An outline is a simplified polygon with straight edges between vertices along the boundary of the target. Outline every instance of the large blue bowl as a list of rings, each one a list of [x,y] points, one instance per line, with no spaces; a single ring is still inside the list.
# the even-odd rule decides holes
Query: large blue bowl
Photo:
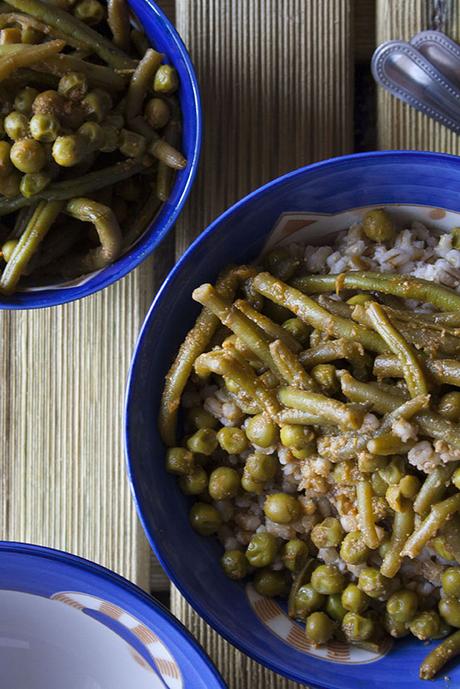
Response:
[[[187,159],[187,167],[176,174],[175,182],[169,198],[162,206],[158,214],[137,243],[126,253],[113,263],[102,270],[87,276],[78,284],[61,287],[51,286],[39,290],[18,292],[10,296],[0,296],[0,309],[23,309],[49,307],[65,303],[88,296],[119,280],[141,263],[158,245],[175,223],[189,193],[195,176],[199,160],[202,130],[201,106],[197,79],[190,57],[180,37],[166,16],[153,0],[129,0],[129,3],[142,24],[148,37],[157,50],[164,53],[166,62],[174,65],[178,72],[180,82],[179,95],[183,121],[183,133],[181,149]]]
[[[228,264],[251,261],[258,255],[270,230],[284,211],[334,213],[369,205],[397,204],[429,206],[460,212],[460,160],[452,156],[417,152],[381,152],[343,157],[315,164],[288,174],[255,191],[223,214],[196,240],[170,274],[151,307],[138,341],[128,383],[126,410],[126,445],[130,480],[139,515],[151,544],[168,574],[198,613],[225,638],[253,658],[279,673],[312,686],[339,689],[426,689],[427,683],[418,679],[418,667],[429,647],[411,638],[396,642],[389,653],[379,658],[342,658],[332,650],[327,660],[316,657],[303,643],[299,628],[293,630],[281,609],[256,601],[242,584],[230,581],[222,572],[218,562],[222,549],[215,539],[201,537],[192,531],[188,520],[189,500],[182,495],[174,477],[164,471],[165,450],[158,433],[156,421],[164,378],[179,345],[198,312],[198,307],[191,299],[192,290],[201,283],[214,280],[219,271]],[[450,686],[460,686],[460,668],[449,669]],[[446,687],[444,673],[429,686]],[[437,210],[430,217],[443,215]]]

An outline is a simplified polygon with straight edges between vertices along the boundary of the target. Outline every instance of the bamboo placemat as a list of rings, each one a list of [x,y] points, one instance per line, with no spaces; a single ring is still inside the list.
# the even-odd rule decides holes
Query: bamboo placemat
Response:
[[[205,117],[205,135],[200,172],[187,207],[176,228],[176,256],[180,255],[194,236],[229,205],[259,185],[280,174],[312,161],[347,152],[352,149],[352,91],[353,77],[351,0],[176,0],[176,24],[194,60],[200,81]],[[224,641],[197,616],[177,591],[172,590],[172,610],[195,635],[215,662],[231,689],[292,689],[301,685],[283,679],[253,662]]]

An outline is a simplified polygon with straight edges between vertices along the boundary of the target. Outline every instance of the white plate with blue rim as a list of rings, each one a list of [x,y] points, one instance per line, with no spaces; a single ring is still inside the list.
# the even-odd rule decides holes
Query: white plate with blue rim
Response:
[[[6,689],[225,689],[225,685],[205,653],[181,624],[162,606],[127,580],[100,566],[67,553],[27,544],[0,542],[0,687]]]

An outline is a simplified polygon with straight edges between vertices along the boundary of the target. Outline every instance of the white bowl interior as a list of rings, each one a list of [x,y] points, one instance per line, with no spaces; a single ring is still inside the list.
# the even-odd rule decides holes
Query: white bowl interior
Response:
[[[61,602],[28,593],[2,590],[0,594],[0,686],[6,689],[127,689],[165,689],[165,685],[147,663],[143,663],[139,653],[129,644],[108,627],[85,613]]]

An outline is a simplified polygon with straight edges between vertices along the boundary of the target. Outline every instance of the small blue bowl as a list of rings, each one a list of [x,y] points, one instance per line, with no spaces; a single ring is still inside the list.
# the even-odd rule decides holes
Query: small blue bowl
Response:
[[[202,127],[201,107],[198,82],[190,57],[180,37],[166,16],[153,0],[129,0],[130,5],[140,21],[149,39],[158,51],[164,53],[166,61],[174,65],[178,73],[180,82],[179,95],[183,121],[183,133],[181,149],[187,160],[187,167],[176,174],[175,182],[169,198],[161,207],[154,220],[134,246],[111,265],[97,272],[89,274],[74,282],[61,285],[52,285],[17,292],[10,296],[0,296],[0,309],[12,310],[51,307],[86,297],[106,287],[122,278],[146,259],[166,235],[175,223],[191,189],[198,165],[201,145]]]
[[[184,627],[164,608],[127,580],[100,566],[67,553],[27,544],[0,542],[0,665],[2,669],[1,686],[16,689],[47,689],[61,687],[70,689],[225,689],[225,685],[209,659]]]
[[[171,579],[201,616],[229,641],[253,658],[276,672],[311,686],[339,689],[427,689],[427,683],[418,679],[418,668],[430,647],[412,638],[405,638],[378,655],[348,649],[340,644],[330,644],[327,649],[315,650],[307,644],[301,627],[289,620],[284,609],[275,601],[260,598],[250,586],[230,581],[221,570],[219,560],[222,550],[216,539],[199,537],[190,527],[188,516],[191,501],[182,495],[174,478],[164,470],[165,449],[159,436],[156,421],[165,375],[178,348],[199,310],[191,297],[192,290],[203,282],[213,281],[224,266],[252,261],[258,256],[281,215],[288,212],[294,224],[284,226],[291,234],[299,225],[296,214],[304,213],[312,217],[303,223],[322,227],[315,241],[327,243],[327,234],[337,228],[337,217],[343,219],[342,229],[361,216],[366,206],[388,206],[391,212],[407,217],[417,217],[442,230],[460,224],[460,159],[452,156],[417,152],[381,152],[342,157],[308,166],[276,179],[248,196],[224,213],[196,240],[170,274],[151,307],[138,341],[128,383],[126,407],[126,447],[130,480],[139,515],[151,544]],[[449,667],[429,686],[446,687],[444,676],[449,674],[451,687],[460,686],[460,668]]]

